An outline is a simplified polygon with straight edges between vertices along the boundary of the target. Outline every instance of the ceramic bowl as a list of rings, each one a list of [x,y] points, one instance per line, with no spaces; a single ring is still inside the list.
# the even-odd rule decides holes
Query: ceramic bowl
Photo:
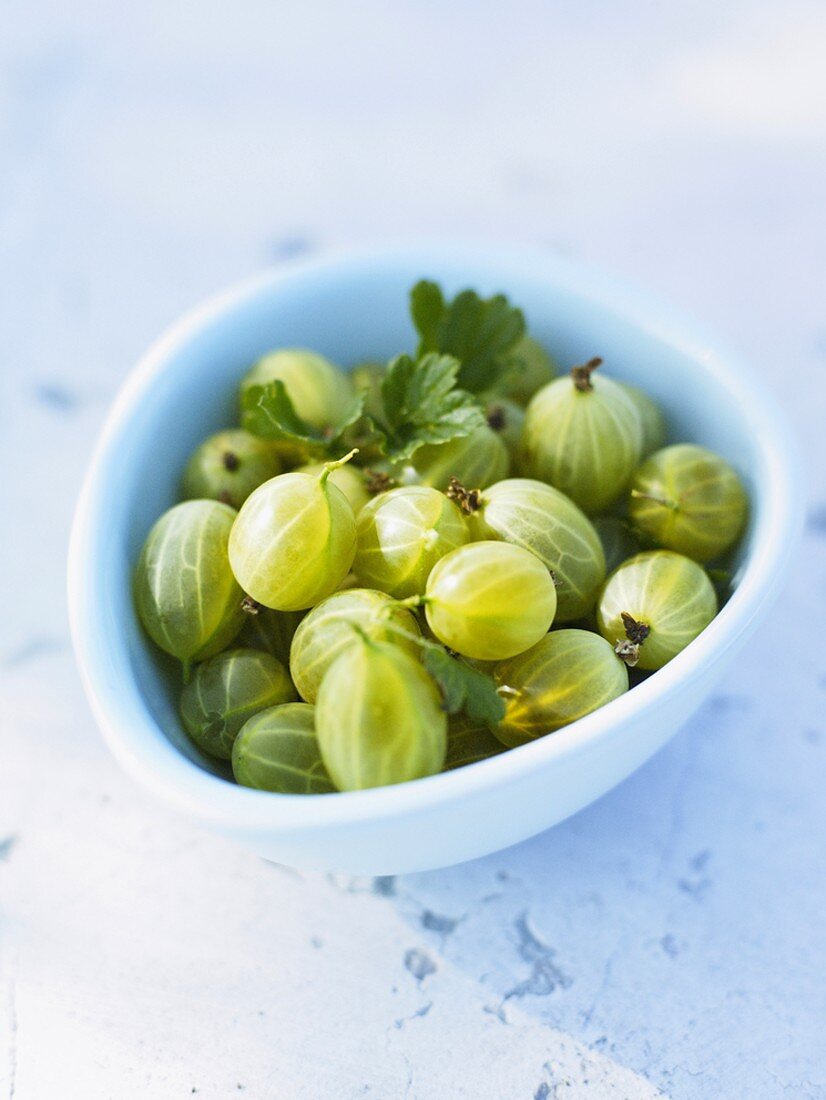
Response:
[[[222,294],[184,317],[142,359],[124,386],[104,427],[77,507],[69,563],[70,608],[77,659],[94,712],[111,750],[129,773],[182,815],[273,860],[295,866],[380,875],[452,865],[505,847],[546,829],[594,801],[640,766],[681,727],[718,683],[783,586],[786,563],[800,526],[801,498],[796,462],[779,411],[754,374],[655,299],[594,271],[546,253],[521,249],[436,246],[352,252],[273,271]],[[274,346],[311,346],[348,368],[363,359],[384,359],[415,344],[407,310],[408,289],[422,276],[439,280],[450,293],[470,285],[485,294],[502,290],[524,309],[532,332],[564,366],[601,354],[607,373],[645,388],[666,411],[670,439],[701,442],[729,459],[745,479],[753,508],[736,565],[736,590],[712,624],[670,664],[619,699],[553,735],[468,768],[389,788],[312,797],[275,795],[235,786],[187,741],[177,716],[177,680],[141,632],[130,594],[131,573],[142,543],[153,521],[174,502],[185,459],[204,436],[234,421],[237,380],[257,357]]]

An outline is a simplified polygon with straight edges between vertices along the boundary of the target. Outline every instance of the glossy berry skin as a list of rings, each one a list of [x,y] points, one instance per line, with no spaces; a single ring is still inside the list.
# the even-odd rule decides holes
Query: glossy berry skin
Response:
[[[423,593],[431,569],[446,553],[468,542],[470,537],[466,522],[458,507],[443,494],[428,486],[404,486],[376,496],[359,514],[357,525],[358,544],[353,569],[362,586],[377,589],[399,599]]]
[[[229,566],[228,544],[236,513],[231,507],[215,501],[194,500],[181,503],[164,513],[152,528],[143,547],[134,575],[134,595],[137,612],[145,630],[159,647],[182,662],[186,676],[193,662],[205,659],[226,647],[240,631],[245,616],[240,606],[244,595]]]
[[[240,785],[273,793],[306,795],[330,793],[335,790],[322,760],[315,731],[314,708],[306,703],[287,703],[262,710],[244,724],[233,745],[232,764],[234,777]]]
[[[180,702],[180,714],[185,729],[198,748],[212,757],[229,760],[235,738],[247,719],[265,708],[295,700],[297,695],[285,667],[272,655],[255,649],[233,648],[217,655],[198,665],[189,683],[184,687]]]
[[[306,612],[302,611],[281,612],[262,607],[255,614],[246,614],[244,624],[236,640],[237,645],[262,650],[271,654],[287,667],[289,663],[290,649],[293,637]]]
[[[488,427],[495,432],[506,446],[512,462],[518,448],[525,421],[525,409],[514,400],[506,397],[497,397],[489,401],[486,406],[485,411]],[[474,483],[473,487],[480,487]]]
[[[329,475],[330,482],[342,491],[352,508],[354,515],[358,515],[362,508],[370,501],[371,497],[367,490],[363,471],[357,467],[348,464],[333,470]],[[324,463],[315,463],[301,466],[295,471],[317,476],[321,474],[324,468]]]
[[[523,406],[527,404],[538,390],[553,380],[557,372],[553,359],[536,340],[526,334],[515,345],[508,358],[508,369],[502,388],[503,395],[511,398]]]
[[[338,422],[344,409],[352,402],[355,393],[351,378],[322,355],[305,348],[285,348],[265,354],[242,379],[241,394],[251,387],[281,380],[298,416],[312,427],[323,428]]]
[[[482,541],[452,551],[435,566],[428,579],[425,594],[425,607],[427,622],[434,635],[446,646],[470,658],[481,660],[500,660],[524,651],[537,642],[550,628],[556,610],[557,598],[551,573],[538,557],[521,547],[502,542]]]
[[[229,542],[229,556],[233,571],[240,585],[257,602],[275,610],[292,611],[308,608],[337,589],[350,570],[356,550],[356,528],[353,510],[341,490],[326,477],[293,472],[275,478],[256,489],[242,507],[233,526]]]
[[[356,392],[361,392],[365,393],[364,412],[380,422],[384,420],[385,413],[383,404],[381,388],[386,371],[386,367],[383,363],[367,361],[359,364],[354,367],[350,375],[352,383]]]
[[[641,548],[639,541],[626,520],[617,516],[598,516],[593,519],[593,524],[602,545],[605,557],[606,571],[610,573],[625,560],[640,552]]]
[[[607,641],[592,632],[578,629],[553,630],[530,650],[496,666],[494,677],[506,704],[506,715],[495,731],[497,738],[510,747],[527,743],[573,722],[616,698],[628,689],[628,670]]]
[[[609,378],[593,376],[585,388],[570,376],[557,379],[538,392],[529,404],[520,449],[520,470],[526,476],[547,482],[566,494],[588,515],[605,510],[625,491],[642,452],[642,427],[636,408],[623,387]]]
[[[743,532],[748,512],[748,499],[738,475],[724,459],[705,448],[691,444],[679,444],[664,448],[650,456],[638,470],[632,482],[629,503],[629,519],[643,537],[657,545],[686,555],[701,563],[709,562],[731,548]]]
[[[483,488],[507,476],[510,466],[510,457],[505,443],[498,433],[485,424],[468,435],[443,444],[422,446],[415,454],[412,461],[413,477],[418,484],[445,491],[452,476],[468,487]]]
[[[552,487],[532,479],[515,478],[502,481],[482,492],[478,506],[469,519],[472,536],[481,539],[499,539],[527,549],[537,556],[553,574],[557,599],[555,622],[568,622],[582,617],[592,610],[606,573],[603,549],[594,527],[585,514],[566,496]]]
[[[661,409],[651,397],[644,391],[636,387],[623,383],[623,388],[633,403],[639,416],[642,430],[642,457],[646,456],[663,447],[666,437],[666,429],[665,422]]]
[[[238,510],[253,490],[265,481],[281,473],[282,465],[277,448],[270,442],[260,439],[241,429],[231,429],[210,436],[195,450],[186,467],[182,482],[182,496],[186,499],[212,499],[221,501]]]
[[[448,724],[447,751],[444,767],[445,772],[496,756],[503,751],[503,745],[494,735],[488,727],[472,720],[462,714],[450,716]]]
[[[689,558],[671,551],[658,550],[641,553],[624,562],[609,576],[598,603],[597,622],[600,634],[611,644],[630,651],[626,658],[643,670],[660,669],[700,634],[716,615],[718,604],[713,585],[702,567]],[[622,616],[628,616],[648,633],[634,651],[634,629]]]
[[[323,760],[338,790],[357,790],[399,783],[434,774],[442,770],[446,752],[447,720],[436,685],[419,662],[391,643],[376,642],[363,637],[358,644],[345,649],[330,667],[321,683],[316,706],[316,730]]]
[[[360,643],[361,635],[354,627],[374,640],[392,642],[413,657],[419,657],[419,645],[407,636],[420,637],[420,631],[416,618],[408,609],[398,606],[391,597],[379,591],[360,588],[354,588],[332,594],[307,613],[291,641],[290,668],[298,691],[307,702],[315,702],[322,679],[331,665],[347,647]]]

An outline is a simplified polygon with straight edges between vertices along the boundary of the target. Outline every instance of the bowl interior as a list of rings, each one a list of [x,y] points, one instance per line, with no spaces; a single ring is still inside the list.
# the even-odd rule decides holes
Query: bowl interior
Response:
[[[701,343],[674,339],[672,325],[660,306],[652,310],[640,296],[620,296],[548,257],[527,266],[522,259],[487,261],[482,256],[447,255],[410,253],[321,263],[266,278],[196,312],[155,347],[122,396],[99,453],[95,498],[105,537],[97,537],[95,569],[102,637],[99,654],[114,682],[122,681],[125,666],[157,728],[155,735],[170,739],[185,756],[221,776],[227,772],[200,755],[182,732],[177,714],[178,669],[146,642],[134,612],[130,589],[130,574],[148,530],[162,512],[177,501],[179,479],[188,456],[204,436],[236,421],[236,387],[241,376],[262,353],[277,346],[309,346],[348,368],[365,359],[385,359],[416,344],[407,309],[408,290],[419,277],[437,278],[451,293],[470,285],[483,293],[503,291],[525,311],[531,333],[550,350],[564,368],[595,355],[603,356],[605,373],[641,386],[660,402],[667,416],[670,441],[693,440],[721,453],[737,468],[748,487],[753,506],[749,530],[739,550],[736,571],[743,574],[763,523],[766,458],[737,386]]]

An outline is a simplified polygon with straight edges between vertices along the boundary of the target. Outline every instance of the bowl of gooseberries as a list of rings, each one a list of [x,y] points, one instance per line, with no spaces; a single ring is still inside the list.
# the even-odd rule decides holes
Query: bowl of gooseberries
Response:
[[[532,249],[409,248],[305,261],[263,275],[188,314],[150,350],[122,389],[99,440],[77,510],[69,562],[70,611],[77,658],[95,716],[112,750],[129,772],[180,813],[272,860],[296,866],[382,874],[449,865],[512,845],[572,815],[638,769],[697,710],[778,595],[799,525],[799,479],[782,418],[754,375],[654,299],[589,269]]]

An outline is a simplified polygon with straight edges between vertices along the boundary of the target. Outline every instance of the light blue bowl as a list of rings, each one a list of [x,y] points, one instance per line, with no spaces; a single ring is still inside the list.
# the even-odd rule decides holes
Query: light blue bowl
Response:
[[[208,302],[175,325],[140,361],[115,403],[98,444],[77,509],[69,561],[69,600],[75,649],[88,697],[111,749],[126,769],[178,811],[263,855],[291,865],[377,874],[419,870],[458,862],[508,846],[560,821],[599,797],[647,760],[701,703],[778,594],[802,518],[799,478],[784,424],[756,378],[655,300],[590,270],[541,252],[503,248],[477,249],[435,246],[364,252],[315,261],[264,275]],[[153,521],[174,502],[185,459],[202,437],[234,421],[237,381],[265,350],[283,345],[308,345],[348,367],[363,359],[383,359],[415,344],[407,310],[407,291],[419,277],[438,278],[451,293],[470,285],[487,294],[502,290],[525,310],[532,333],[566,365],[601,354],[609,372],[646,389],[666,409],[671,439],[697,441],[724,455],[738,468],[749,489],[753,512],[738,564],[736,592],[705,632],[665,668],[621,698],[551,736],[468,768],[391,788],[311,797],[271,795],[228,783],[183,735],[177,715],[176,680],[143,635],[133,609],[129,581],[140,547]]]

